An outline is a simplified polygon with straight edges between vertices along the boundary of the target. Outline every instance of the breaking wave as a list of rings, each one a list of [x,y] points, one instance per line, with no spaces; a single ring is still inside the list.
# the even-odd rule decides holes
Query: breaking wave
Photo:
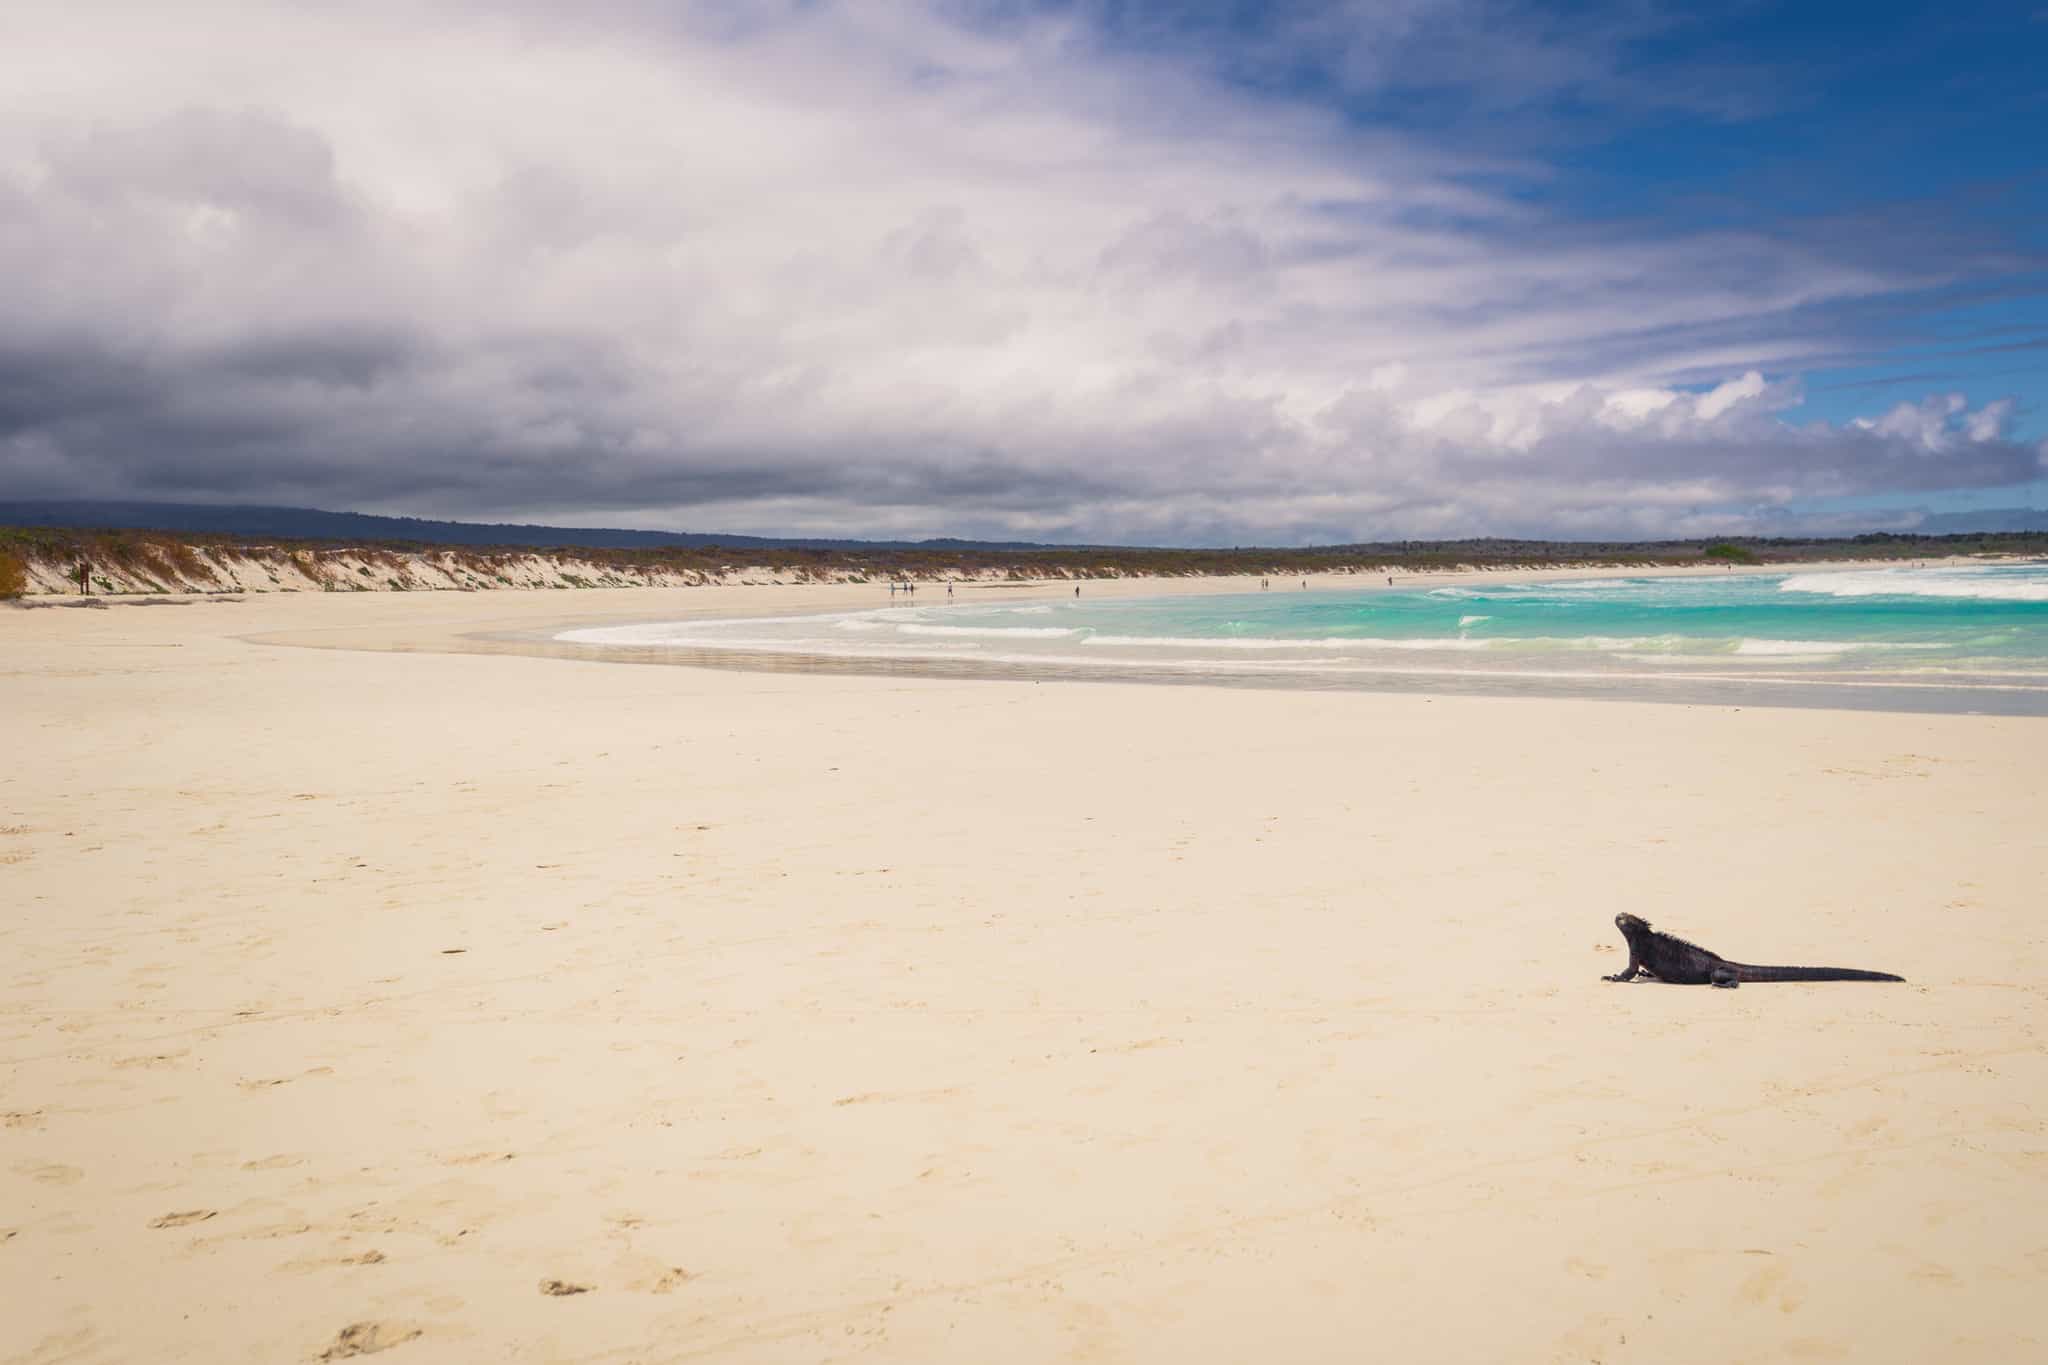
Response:
[[[1896,569],[1793,575],[1779,583],[1780,592],[1815,594],[1839,598],[1890,597],[2048,603],[2048,575],[2020,569],[1900,570]]]

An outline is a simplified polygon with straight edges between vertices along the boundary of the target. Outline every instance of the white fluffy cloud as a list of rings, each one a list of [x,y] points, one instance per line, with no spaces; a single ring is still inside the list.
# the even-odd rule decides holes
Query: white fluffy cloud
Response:
[[[1818,246],[1736,232],[1633,236],[1571,227],[1483,185],[1493,168],[1272,96],[1250,96],[1192,64],[1109,44],[1076,16],[975,25],[925,3],[680,7],[616,0],[579,7],[396,3],[36,6],[0,47],[0,481],[18,492],[284,500],[455,515],[548,515],[725,530],[1241,541],[1509,530],[1677,532],[1813,495],[2006,484],[2035,475],[2037,455],[2008,440],[2012,405],[1938,398],[1837,427],[1791,423],[1799,368],[1836,348],[1825,308],[1931,281],[1840,261]]]

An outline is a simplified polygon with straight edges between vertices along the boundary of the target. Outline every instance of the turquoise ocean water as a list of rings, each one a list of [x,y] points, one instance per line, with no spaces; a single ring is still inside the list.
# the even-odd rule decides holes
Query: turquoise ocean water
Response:
[[[662,623],[569,632],[558,639],[589,645],[835,661],[931,672],[1090,676],[1302,686],[1511,693],[1661,696],[1673,700],[1857,704],[2048,715],[2048,564],[1678,577],[1606,577],[1533,583],[1404,579],[1396,587],[1348,588],[1276,578],[1268,591],[1118,599],[1060,596],[1033,602],[975,601],[976,589],[923,586],[918,601],[822,615]]]

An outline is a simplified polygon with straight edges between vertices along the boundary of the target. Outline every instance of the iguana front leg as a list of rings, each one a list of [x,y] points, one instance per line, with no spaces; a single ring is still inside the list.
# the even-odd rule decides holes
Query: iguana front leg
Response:
[[[1614,982],[1629,982],[1637,978],[1640,969],[1640,963],[1632,952],[1630,962],[1622,971],[1615,974],[1603,976],[1603,980]]]

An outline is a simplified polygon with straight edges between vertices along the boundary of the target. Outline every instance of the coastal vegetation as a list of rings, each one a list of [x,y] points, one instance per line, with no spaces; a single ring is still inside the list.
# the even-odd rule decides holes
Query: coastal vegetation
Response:
[[[1718,542],[1705,547],[1703,554],[1705,558],[1732,563],[1754,564],[1759,562],[1756,553],[1747,547],[1727,542]]]
[[[1932,536],[1880,533],[1847,538],[1728,538],[1709,541],[1561,542],[1496,538],[1376,542],[1296,548],[987,547],[957,542],[886,545],[745,543],[641,547],[445,545],[422,541],[269,538],[128,528],[0,527],[0,588],[8,582],[9,564],[23,583],[15,592],[60,591],[85,565],[100,591],[173,593],[278,590],[350,591],[683,585],[757,576],[783,581],[991,580],[1012,581],[1244,575],[1277,577],[1332,573],[1393,574],[1461,569],[1624,568],[1722,564],[1788,565],[1838,560],[1907,562],[1941,557],[2048,555],[2048,532],[2005,532]]]

